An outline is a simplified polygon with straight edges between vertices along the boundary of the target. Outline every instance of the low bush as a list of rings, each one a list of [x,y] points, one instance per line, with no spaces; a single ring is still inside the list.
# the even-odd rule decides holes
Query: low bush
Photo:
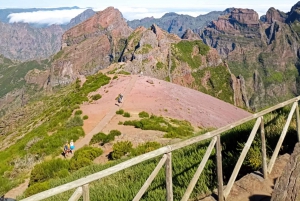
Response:
[[[81,115],[82,114],[82,110],[77,110],[76,112],[75,110],[75,115]]]
[[[135,128],[139,128],[143,130],[155,130],[165,132],[167,133],[163,136],[165,137],[170,138],[180,138],[189,136],[193,135],[194,131],[194,129],[190,123],[186,121],[175,120],[171,120],[172,124],[170,124],[167,120],[162,117],[154,116],[156,115],[151,115],[150,118],[144,118],[140,120],[126,121],[125,121],[123,125],[128,126],[134,126]]]
[[[91,95],[92,100],[98,100],[103,97],[99,94],[97,94],[92,96]]]
[[[28,197],[30,196],[46,190],[50,189],[50,187],[49,182],[43,182],[41,183],[37,183],[29,186],[24,193],[25,196]]]
[[[131,150],[130,155],[132,156],[136,156],[147,153],[148,152],[155,150],[161,147],[161,145],[157,142],[147,142],[139,145],[135,148]]]
[[[128,118],[131,117],[130,113],[126,112],[123,114],[123,116]]]
[[[120,141],[122,142],[118,142],[113,145],[113,151],[111,155],[112,159],[114,160],[119,159],[123,156],[130,152],[132,148],[132,143],[129,141]]]
[[[86,147],[81,148],[74,153],[74,155],[70,161],[70,168],[68,168],[72,171],[74,171],[86,166],[90,165],[95,158],[99,156],[103,153],[103,150],[98,148],[85,146]]]
[[[85,114],[83,117],[83,120],[87,120],[88,118],[87,114],[86,116]]]
[[[42,162],[44,163],[37,164],[34,168],[31,173],[30,180],[29,184],[32,185],[36,183],[40,183],[45,181],[51,178],[57,178],[63,176],[68,176],[68,174],[66,174],[66,170],[67,172],[69,167],[69,162],[65,160],[59,159],[53,159],[53,160]]]
[[[80,116],[76,116],[78,115],[75,116],[69,120],[66,124],[67,129],[68,128],[80,126],[83,126],[83,121]]]
[[[114,140],[115,138],[115,136],[117,136],[121,135],[121,132],[117,130],[111,130],[109,134],[107,135],[101,132],[95,135],[94,135],[89,144],[91,145],[92,144],[101,143],[101,145],[103,145]]]
[[[124,110],[122,109],[118,109],[120,110],[116,111],[116,114],[123,115],[124,114]]]
[[[115,136],[120,136],[121,134],[122,133],[118,130],[111,130],[109,134]]]
[[[147,112],[143,111],[139,113],[139,117],[142,118],[148,118],[149,116],[149,114]]]
[[[113,79],[117,79],[118,77],[116,74],[113,78]]]

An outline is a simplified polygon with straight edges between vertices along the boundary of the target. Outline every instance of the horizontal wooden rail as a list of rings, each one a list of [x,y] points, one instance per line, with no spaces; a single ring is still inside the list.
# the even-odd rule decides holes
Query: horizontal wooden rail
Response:
[[[136,157],[128,160],[119,164],[104,170],[90,175],[74,181],[51,189],[45,191],[24,199],[21,201],[36,201],[44,199],[64,192],[72,189],[77,188],[115,173],[135,165],[145,161],[173,151],[194,144],[214,137],[220,135],[225,132],[233,128],[255,119],[283,107],[300,100],[300,96],[281,103],[272,107],[257,113],[249,116],[238,121],[202,135],[194,137],[184,141],[171,145],[166,146],[156,150]]]

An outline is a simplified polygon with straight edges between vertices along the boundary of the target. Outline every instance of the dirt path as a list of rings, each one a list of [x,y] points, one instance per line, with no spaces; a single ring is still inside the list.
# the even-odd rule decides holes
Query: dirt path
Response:
[[[16,197],[22,195],[25,191],[27,188],[29,183],[29,179],[26,179],[24,183],[23,183],[17,187],[12,189],[8,192],[5,194],[4,198],[16,199]]]
[[[122,92],[125,98],[124,97],[123,103],[119,104],[119,106],[115,105],[110,110],[101,120],[90,132],[85,135],[85,137],[81,138],[75,142],[75,146],[77,150],[85,145],[88,145],[93,136],[99,132],[101,132],[103,129],[111,120],[116,114],[116,111],[120,109],[126,100],[126,96],[130,93],[133,87],[134,86],[138,76],[131,76],[131,80],[130,81],[126,87],[124,92]],[[111,104],[117,103],[115,101],[111,101]]]

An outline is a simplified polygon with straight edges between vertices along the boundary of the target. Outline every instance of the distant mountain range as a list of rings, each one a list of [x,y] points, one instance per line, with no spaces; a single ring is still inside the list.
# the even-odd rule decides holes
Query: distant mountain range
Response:
[[[157,18],[149,17],[138,20],[127,21],[128,25],[132,28],[135,29],[140,26],[149,27],[153,24],[155,24],[170,33],[173,33],[181,37],[187,29],[190,29],[197,33],[214,20],[217,20],[219,16],[225,15],[230,13],[232,9],[233,8],[229,8],[223,11],[213,11],[206,14],[197,16],[198,17],[193,17],[188,15],[178,14],[173,12],[169,13],[167,13],[163,16],[161,18]]]

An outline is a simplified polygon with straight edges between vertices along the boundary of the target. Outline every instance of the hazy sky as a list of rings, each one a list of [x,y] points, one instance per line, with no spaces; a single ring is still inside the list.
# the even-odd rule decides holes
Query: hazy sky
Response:
[[[217,0],[150,0],[95,0],[0,0],[0,8],[44,8],[68,7],[77,6],[81,8],[85,8],[90,7],[97,11],[102,10],[109,6],[113,6],[121,11],[126,19],[130,20],[153,16],[157,18],[161,17],[165,12],[175,12],[181,14],[186,14],[194,16],[207,13],[214,10],[221,11],[229,7],[244,8],[250,8],[256,10],[261,15],[265,14],[269,7],[274,7],[282,11],[286,12],[290,11],[291,7],[298,2],[294,0]],[[58,24],[66,22],[83,11],[82,9],[69,11],[55,11],[47,12],[14,14],[10,16],[12,21],[21,21],[28,22],[33,21],[38,22],[40,21],[58,23]]]

